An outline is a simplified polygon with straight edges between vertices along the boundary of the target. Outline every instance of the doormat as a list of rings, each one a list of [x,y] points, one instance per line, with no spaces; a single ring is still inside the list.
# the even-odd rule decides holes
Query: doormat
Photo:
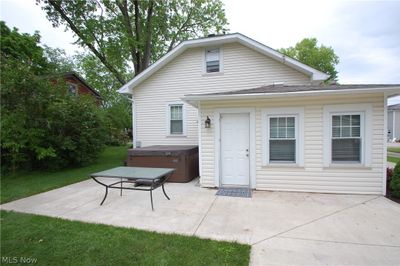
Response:
[[[216,194],[218,196],[223,196],[236,197],[251,198],[252,196],[251,189],[249,188],[219,188],[219,189]]]

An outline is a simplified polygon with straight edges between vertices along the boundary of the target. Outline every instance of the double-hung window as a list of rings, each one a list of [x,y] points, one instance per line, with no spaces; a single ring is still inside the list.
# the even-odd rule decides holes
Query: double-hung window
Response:
[[[184,135],[184,131],[185,127],[184,122],[184,105],[181,103],[170,103],[172,104],[168,104],[168,127],[169,135]]]
[[[295,116],[280,116],[278,117],[269,117],[269,162],[296,162],[296,135]]]
[[[262,110],[262,123],[263,131],[262,135],[263,143],[263,166],[279,166],[282,164],[286,165],[298,166],[300,167],[304,165],[304,153],[303,149],[304,143],[303,125],[304,117],[304,107],[286,107],[281,108],[266,108]]]
[[[362,134],[363,130],[361,120],[362,122],[362,113],[353,113],[351,114],[332,114],[331,119],[332,122],[331,127],[331,158],[332,162],[345,162],[352,162],[361,163],[362,159]]]
[[[220,49],[218,48],[213,48],[211,49],[206,49],[206,56],[205,54],[206,60],[206,73],[220,72]]]
[[[324,106],[323,127],[324,134],[323,145],[324,167],[350,167],[357,165],[364,167],[370,167],[372,158],[372,133],[373,111],[371,103],[363,104],[346,104],[328,105]]]

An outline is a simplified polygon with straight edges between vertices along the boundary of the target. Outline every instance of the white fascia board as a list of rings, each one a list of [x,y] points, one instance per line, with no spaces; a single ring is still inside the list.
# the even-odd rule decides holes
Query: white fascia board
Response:
[[[310,76],[312,81],[322,81],[327,79],[330,76],[298,61],[286,56],[275,50],[249,38],[241,34],[237,33],[235,34],[231,34],[194,40],[185,41],[181,43],[153,64],[119,89],[118,92],[124,94],[131,94],[133,88],[150,76],[156,71],[171,61],[177,56],[189,48],[211,46],[234,42],[236,41],[249,48],[257,51],[261,53],[293,68],[305,74]]]
[[[400,92],[400,87],[395,87],[391,88],[384,88],[386,89],[378,88],[355,89],[341,90],[331,90],[309,91],[290,92],[268,93],[263,93],[241,94],[219,95],[191,95],[185,96],[181,99],[186,102],[190,103],[192,105],[199,101],[210,100],[228,100],[243,99],[266,98],[286,97],[305,96],[330,95],[341,94],[353,94],[373,92],[378,92],[390,94],[393,93],[395,94]]]

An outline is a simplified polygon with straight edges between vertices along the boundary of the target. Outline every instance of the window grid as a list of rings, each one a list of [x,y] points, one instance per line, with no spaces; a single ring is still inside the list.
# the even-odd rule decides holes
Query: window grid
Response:
[[[270,117],[269,120],[270,131],[269,138],[269,154],[270,162],[287,162],[296,163],[296,136],[295,121],[295,117],[286,116],[288,117]]]
[[[169,106],[170,114],[170,134],[183,134],[183,105],[181,104],[173,104]]]
[[[331,141],[332,146],[331,150],[332,158],[332,162],[361,162],[362,139],[361,130],[361,114],[336,114],[331,116],[332,120],[331,125],[332,140]]]
[[[359,115],[333,115],[332,118],[332,138],[335,139],[346,139],[361,138],[361,116]]]

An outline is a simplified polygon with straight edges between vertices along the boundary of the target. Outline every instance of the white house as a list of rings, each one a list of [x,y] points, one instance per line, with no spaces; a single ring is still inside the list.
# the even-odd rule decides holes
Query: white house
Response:
[[[387,134],[388,132],[388,141],[400,140],[400,104],[396,104],[394,105],[388,106],[388,124],[387,122],[388,129]]]
[[[132,95],[134,142],[142,146],[159,145],[199,145],[200,184],[205,187],[246,186],[260,190],[379,194],[386,194],[386,133],[387,97],[400,93],[400,85],[322,85],[327,75],[241,34],[237,33],[185,41],[126,84],[118,91]]]

